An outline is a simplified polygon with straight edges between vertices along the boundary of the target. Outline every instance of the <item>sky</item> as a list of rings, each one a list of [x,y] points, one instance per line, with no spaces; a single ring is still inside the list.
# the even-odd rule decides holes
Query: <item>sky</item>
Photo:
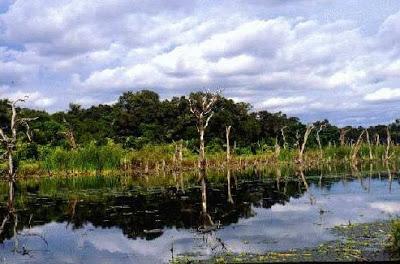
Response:
[[[100,0],[0,0],[0,98],[17,98],[29,95],[27,106],[52,112],[67,109],[70,102],[87,106],[99,104],[113,104],[124,91],[154,90],[164,99],[206,89],[223,89],[223,95],[236,101],[243,101],[253,104],[253,110],[281,111],[307,122],[328,118],[335,125],[371,125],[391,122],[400,117],[400,1],[396,0],[308,0],[192,0]]]

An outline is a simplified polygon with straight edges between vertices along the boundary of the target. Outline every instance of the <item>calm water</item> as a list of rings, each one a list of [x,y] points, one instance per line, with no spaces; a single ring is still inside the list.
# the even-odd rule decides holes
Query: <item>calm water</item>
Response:
[[[205,258],[223,252],[261,252],[315,246],[322,242],[335,239],[328,229],[336,225],[360,222],[370,222],[400,215],[400,180],[397,174],[388,175],[383,173],[359,177],[343,176],[306,177],[306,182],[297,176],[277,180],[267,177],[250,175],[244,178],[232,174],[229,192],[226,178],[207,181],[207,213],[218,229],[204,233],[198,229],[205,224],[200,216],[202,209],[200,186],[183,186],[178,179],[175,186],[151,188],[137,187],[133,184],[126,188],[117,188],[113,186],[90,188],[74,186],[73,192],[67,187],[51,189],[51,184],[31,184],[19,188],[15,198],[16,219],[6,222],[0,238],[0,263],[106,263],[159,263],[166,262],[181,254]],[[7,197],[3,196],[0,211],[1,222],[8,213],[6,203]]]

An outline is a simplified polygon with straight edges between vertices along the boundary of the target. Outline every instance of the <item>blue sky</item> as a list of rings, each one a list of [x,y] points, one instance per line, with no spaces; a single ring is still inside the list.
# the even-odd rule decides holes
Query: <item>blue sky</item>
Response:
[[[365,125],[391,122],[400,116],[400,1],[378,0],[371,1],[285,0],[212,1],[158,0],[149,1],[129,0],[58,0],[0,0],[0,97],[14,98],[29,95],[29,106],[50,111],[64,110],[71,101],[86,106],[103,103],[113,103],[123,91],[149,89],[157,91],[164,99],[206,88],[223,87],[225,96],[252,104],[255,110],[281,111],[299,117],[306,122],[326,118],[338,125]]]

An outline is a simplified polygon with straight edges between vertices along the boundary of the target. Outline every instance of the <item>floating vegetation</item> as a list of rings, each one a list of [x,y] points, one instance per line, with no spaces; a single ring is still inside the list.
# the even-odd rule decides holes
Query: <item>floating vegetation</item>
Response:
[[[201,260],[188,256],[181,256],[174,260],[173,263],[234,263],[295,262],[320,262],[375,261],[400,261],[400,256],[387,248],[389,235],[391,228],[393,228],[392,223],[396,223],[400,220],[396,220],[392,222],[387,221],[359,224],[344,225],[335,227],[330,231],[338,236],[338,240],[327,242],[315,247],[303,249],[295,249],[287,251],[278,252],[270,252],[263,254],[252,254],[248,253],[234,254],[222,254],[206,260]]]

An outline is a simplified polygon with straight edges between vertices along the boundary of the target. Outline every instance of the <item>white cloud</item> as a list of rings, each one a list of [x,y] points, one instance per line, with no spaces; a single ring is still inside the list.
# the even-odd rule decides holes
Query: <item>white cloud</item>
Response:
[[[263,106],[267,108],[273,108],[282,107],[299,104],[303,104],[307,102],[307,98],[304,96],[297,96],[295,97],[273,97],[266,100],[262,103]]]
[[[34,101],[34,105],[37,107],[44,109],[55,104],[57,100],[55,98],[43,97],[44,98],[40,98]]]
[[[251,56],[247,55],[241,55],[229,58],[224,58],[219,59],[216,63],[212,65],[211,69],[215,74],[224,76],[225,75],[231,75],[250,74],[254,74],[259,73],[261,64],[257,59]]]
[[[8,86],[3,86],[1,87],[0,88],[1,94],[1,98],[5,98],[14,101],[18,99],[23,99],[27,100],[23,103],[19,103],[22,104],[32,107],[33,106],[37,108],[44,109],[48,107],[53,105],[57,101],[55,98],[51,98],[43,95],[41,92],[35,91],[29,92],[31,91],[20,91],[22,90],[12,91],[12,89]]]
[[[99,101],[97,99],[90,97],[84,97],[77,99],[73,102],[80,105],[87,106],[85,107],[97,104],[99,104]]]
[[[400,88],[381,88],[371,93],[366,94],[363,98],[367,101],[384,101],[395,100],[400,99]]]
[[[396,202],[372,202],[371,204],[370,202],[370,207],[374,209],[378,209],[387,213],[400,213],[400,207],[398,203]]]
[[[364,123],[378,113],[379,117],[375,122],[392,120],[399,107],[393,107],[393,113],[384,112],[385,105],[370,104],[376,101],[388,102],[399,95],[397,89],[400,81],[400,40],[396,32],[400,32],[400,4],[393,3],[389,11],[361,7],[354,2],[338,3],[328,3],[332,11],[327,15],[325,6],[327,1],[315,1],[311,4],[306,1],[234,1],[210,2],[196,1],[191,3],[181,0],[143,2],[127,0],[83,1],[55,1],[45,0],[31,1],[15,0],[9,9],[0,9],[0,47],[0,85],[7,85],[17,90],[33,93],[33,88],[42,94],[34,105],[51,109],[66,108],[69,102],[92,98],[81,103],[87,104],[114,101],[119,93],[126,90],[154,89],[162,95],[181,94],[206,87],[224,87],[228,97],[245,99],[257,107],[298,113],[306,121],[313,119],[332,118],[333,122],[368,117]],[[356,19],[348,11],[355,7],[361,15]]]

